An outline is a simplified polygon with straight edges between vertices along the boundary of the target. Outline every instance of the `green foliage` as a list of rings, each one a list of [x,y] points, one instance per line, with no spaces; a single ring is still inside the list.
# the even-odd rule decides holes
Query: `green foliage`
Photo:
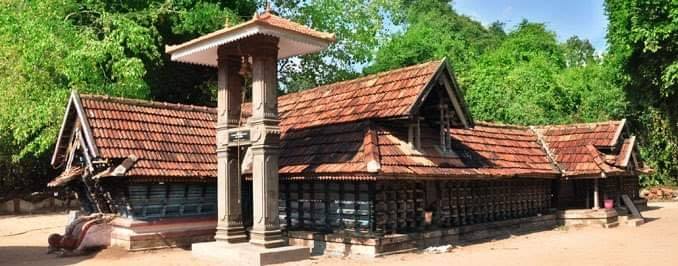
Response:
[[[675,183],[678,175],[678,2],[673,0],[631,0],[625,1],[607,0],[605,6],[609,21],[607,36],[610,58],[616,74],[612,81],[624,90],[630,102],[629,118],[635,132],[639,132],[641,152],[644,158],[656,172],[652,175],[644,178],[644,182],[650,184]]]
[[[564,49],[564,53],[566,65],[571,67],[576,66],[582,66],[592,62],[595,60],[594,54],[595,50],[592,45],[588,40],[583,40],[576,36],[571,36],[566,42],[562,44],[562,48]]]
[[[77,90],[82,93],[92,93],[133,98],[146,98],[207,103],[213,93],[208,89],[204,89],[214,75],[213,70],[197,67],[168,65],[169,59],[164,53],[164,45],[181,42],[221,27],[227,21],[235,24],[244,14],[251,15],[256,7],[255,1],[141,1],[88,1],[67,0],[63,1],[0,1],[0,73],[0,143],[0,165],[9,166],[12,171],[0,175],[26,175],[37,174],[48,167],[48,159],[58,132],[70,90]],[[182,87],[178,90],[172,79],[163,77],[174,77]]]
[[[273,5],[281,15],[318,30],[336,33],[337,42],[321,53],[284,61],[280,66],[281,87],[287,91],[295,91],[330,82],[436,59],[447,58],[455,70],[475,119],[522,124],[585,122],[627,117],[639,138],[642,155],[657,172],[642,179],[647,184],[667,183],[678,175],[678,2],[671,0],[608,0],[605,7],[610,21],[608,28],[609,51],[598,57],[590,43],[575,36],[562,43],[543,24],[524,22],[507,32],[502,23],[496,22],[486,27],[468,17],[456,13],[447,0],[276,0]],[[215,73],[211,68],[171,63],[164,53],[164,45],[180,43],[249,18],[262,1],[169,0],[129,1],[97,0],[0,1],[0,140],[0,169],[12,169],[12,175],[20,176],[32,173],[47,176],[46,163],[60,125],[69,91],[75,89],[81,92],[205,105],[214,103]]]
[[[500,23],[495,23],[491,29],[486,29],[478,22],[473,20],[468,17],[457,14],[446,1],[432,0],[422,1],[404,1],[401,11],[395,13],[394,17],[401,20],[401,26],[406,27],[406,31],[396,34],[378,50],[373,63],[365,69],[365,73],[373,73],[408,65],[446,57],[459,75],[465,75],[468,66],[477,59],[480,55],[498,44],[505,34]]]
[[[547,31],[543,24],[531,23],[524,21],[513,31],[509,33],[499,47],[482,55],[478,62],[473,65],[461,81],[465,84],[467,101],[476,119],[526,125],[598,121],[618,117],[622,114],[625,104],[621,90],[612,86],[607,82],[611,74],[606,63],[593,61],[593,49],[577,43],[589,43],[574,37],[564,44],[558,44],[554,33]]]
[[[486,28],[476,21],[456,13],[447,1],[427,0],[423,1],[402,1],[403,8],[394,14],[394,19],[404,27],[403,31],[394,34],[390,40],[380,47],[372,64],[364,70],[367,74],[446,57],[454,69],[462,87],[466,92],[466,100],[475,119],[518,124],[543,124],[596,121],[620,117],[625,107],[625,102],[621,90],[611,85],[608,81],[613,74],[608,64],[596,59],[590,42],[573,37],[563,44],[558,43],[555,34],[549,31],[541,24],[524,21],[512,31],[507,33],[500,22],[493,23]]]
[[[337,42],[318,54],[313,54],[285,61],[279,66],[282,86],[288,92],[301,90],[324,84],[356,77],[360,73],[356,72],[357,66],[366,64],[372,60],[374,50],[378,44],[379,36],[384,32],[384,15],[398,5],[398,1],[379,0],[280,0],[274,2],[277,10],[281,16],[290,19],[317,30],[335,34]]]

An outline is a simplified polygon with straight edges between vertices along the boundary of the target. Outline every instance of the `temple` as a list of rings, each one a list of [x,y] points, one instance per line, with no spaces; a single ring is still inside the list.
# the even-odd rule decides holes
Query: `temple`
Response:
[[[86,211],[120,214],[112,223],[111,244],[137,250],[210,241],[223,250],[252,246],[262,250],[290,249],[289,245],[308,248],[293,251],[333,254],[376,256],[434,245],[493,237],[507,230],[535,230],[551,228],[562,222],[598,222],[608,226],[616,222],[618,214],[631,207],[624,204],[625,196],[640,207],[638,174],[648,171],[638,154],[637,145],[624,120],[594,123],[526,127],[474,121],[447,60],[433,61],[277,97],[277,59],[318,52],[334,41],[334,35],[315,31],[266,12],[242,24],[233,26],[166,49],[174,61],[217,67],[218,77],[218,106],[214,108],[78,94],[71,95],[51,164],[65,171],[48,185],[73,187]],[[252,78],[252,102],[242,102],[243,77]],[[280,262],[261,256],[261,264]],[[194,244],[194,253],[204,248]]]

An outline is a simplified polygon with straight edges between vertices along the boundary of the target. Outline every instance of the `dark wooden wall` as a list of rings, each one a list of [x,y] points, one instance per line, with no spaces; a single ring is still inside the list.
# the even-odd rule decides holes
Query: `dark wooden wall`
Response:
[[[551,180],[533,179],[514,179],[516,180],[458,181],[385,181],[373,182],[353,181],[349,182],[333,181],[280,181],[280,222],[284,230],[304,230],[320,232],[339,232],[363,235],[377,235],[414,232],[439,228],[446,228],[532,216],[547,212],[551,206]],[[245,216],[251,216],[251,209],[244,211]],[[244,192],[247,186],[251,186],[251,182],[245,182]]]
[[[375,232],[386,234],[393,233],[404,233],[439,228],[449,228],[467,225],[532,216],[547,212],[551,204],[551,181],[535,179],[517,179],[519,180],[459,181],[393,182],[377,182]],[[430,218],[426,219],[428,211]]]
[[[558,181],[556,192],[557,192],[557,206],[559,209],[578,208],[591,208],[593,205],[593,179],[581,179],[579,180],[562,180]],[[628,195],[632,200],[639,199],[639,194],[640,186],[638,176],[626,176],[624,177],[608,177],[603,179],[599,179],[599,185],[600,205],[602,208],[604,199],[613,199],[616,207],[622,202],[620,198],[622,194]]]
[[[132,183],[116,191],[115,197],[112,197],[113,204],[111,204],[121,216],[135,219],[144,220],[161,218],[178,217],[201,216],[215,215],[216,211],[217,197],[216,184],[212,183],[152,183]]]

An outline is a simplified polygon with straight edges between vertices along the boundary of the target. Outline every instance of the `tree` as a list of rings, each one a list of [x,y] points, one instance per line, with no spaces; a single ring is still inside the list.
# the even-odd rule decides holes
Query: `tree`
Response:
[[[395,22],[404,27],[404,31],[396,34],[377,51],[375,59],[370,66],[365,69],[365,73],[374,73],[386,70],[436,59],[448,58],[459,75],[465,75],[467,67],[486,51],[498,44],[505,34],[500,23],[493,24],[491,30],[486,29],[478,22],[457,13],[447,1],[433,0],[425,0],[421,1],[404,1],[400,12],[394,14]]]
[[[657,172],[645,178],[646,184],[675,183],[678,175],[678,40],[678,2],[670,0],[630,0],[626,1],[608,0],[604,4],[609,21],[607,37],[608,41],[608,54],[617,74],[613,82],[624,90],[630,102],[629,118],[634,131],[639,133],[640,146],[642,155]]]
[[[607,63],[593,59],[593,48],[588,49],[587,40],[581,40],[575,36],[562,45],[558,43],[555,34],[547,30],[542,24],[523,21],[515,30],[509,33],[499,47],[482,55],[478,62],[472,65],[462,84],[466,84],[466,99],[476,119],[526,125],[545,124],[556,124],[578,122],[592,122],[621,117],[626,104],[622,91],[608,81],[614,75]],[[569,63],[573,54],[582,55],[573,63]]]
[[[572,36],[562,45],[565,55],[565,61],[567,66],[570,67],[582,66],[590,63],[595,60],[594,53],[595,50],[592,45],[588,40],[583,40],[576,36]]]
[[[557,81],[558,75],[564,67],[564,59],[554,33],[547,31],[543,24],[531,23],[523,21],[516,30],[509,33],[504,41],[497,48],[482,55],[477,62],[472,65],[462,81],[466,86],[466,98],[475,119],[520,124],[568,123],[567,108],[571,99],[565,95],[566,91]]]
[[[0,165],[10,165],[17,176],[31,177],[31,173],[44,174],[43,170],[49,167],[47,161],[59,128],[69,92],[75,90],[84,93],[93,93],[134,98],[148,98],[203,103],[211,96],[211,92],[196,90],[204,87],[205,77],[213,76],[213,70],[170,64],[164,52],[164,44],[182,41],[222,27],[225,21],[236,22],[244,14],[251,15],[256,7],[256,1],[227,1],[223,4],[217,1],[86,1],[67,0],[63,1],[0,1],[0,72],[0,120]],[[168,75],[185,72],[190,74],[199,73],[203,75],[176,75],[180,89],[165,79]]]
[[[371,61],[374,49],[377,47],[379,38],[384,32],[384,25],[385,17],[395,6],[399,5],[399,1],[379,0],[279,0],[274,2],[276,9],[283,17],[293,20],[316,30],[335,33],[337,42],[318,54],[308,55],[283,61],[279,67],[282,87],[287,92],[291,92],[314,87],[319,85],[357,77],[359,67]]]

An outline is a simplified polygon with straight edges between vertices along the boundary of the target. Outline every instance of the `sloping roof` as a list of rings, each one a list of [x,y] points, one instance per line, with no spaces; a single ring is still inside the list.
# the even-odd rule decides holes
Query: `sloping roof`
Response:
[[[622,157],[626,156],[630,156],[631,149],[628,147],[622,148],[623,154],[620,154],[617,146],[622,145],[622,147],[625,140],[620,141],[621,134],[625,124],[624,120],[618,121],[610,121],[595,123],[588,123],[564,125],[560,125],[536,127],[535,130],[542,135],[548,149],[552,151],[555,160],[558,165],[563,171],[563,176],[587,176],[604,174],[622,174],[626,172],[622,165],[616,163],[618,155]],[[627,159],[625,158],[619,158],[619,162]]]
[[[423,126],[421,134],[421,148],[416,150],[409,146],[406,127],[392,122],[396,118],[407,117],[420,102],[431,82],[446,64],[442,61],[435,61],[349,81],[341,82],[279,97],[279,109],[281,121],[281,139],[280,174],[282,178],[304,178],[370,180],[395,178],[468,178],[539,177],[556,177],[562,175],[598,177],[600,172],[611,173],[624,169],[614,165],[618,162],[628,162],[633,146],[618,140],[623,122],[615,121],[593,124],[580,124],[531,128],[487,123],[479,123],[473,128],[453,128],[450,133],[453,139],[452,151],[442,152],[438,146],[440,132]],[[161,177],[176,180],[192,177],[216,177],[216,139],[215,135],[216,109],[210,108],[88,95],[78,96],[74,92],[71,104],[81,106],[84,119],[80,123],[87,123],[99,157],[118,164],[131,155],[139,158],[125,175],[139,177]],[[624,153],[618,158],[601,152],[620,146]],[[56,147],[55,153],[66,152],[62,147]],[[246,117],[248,107],[244,106],[243,112]]]
[[[279,17],[267,11],[261,14],[255,14],[250,20],[231,27],[227,27],[180,44],[166,46],[165,51],[170,54],[173,61],[177,61],[212,66],[216,66],[216,47],[226,44],[235,42],[254,35],[260,34],[278,37],[280,39],[278,57],[279,59],[310,53],[317,52],[325,48],[331,43],[335,41],[334,34],[317,31],[295,22]]]
[[[408,116],[431,80],[446,66],[445,61],[433,61],[425,63],[346,81],[325,85],[295,93],[284,95],[278,98],[280,125],[283,131],[296,129],[351,122],[367,119],[378,119],[402,117]],[[250,105],[246,104],[243,108],[243,116],[248,117],[251,109]]]
[[[60,175],[49,182],[48,182],[47,186],[50,187],[56,187],[64,185],[69,182],[81,176],[84,172],[85,168],[80,166],[76,166],[65,170]]]
[[[635,136],[632,136],[632,137],[624,139],[624,141],[619,151],[619,155],[616,159],[615,162],[615,166],[622,167],[627,167],[629,163],[632,158],[632,153],[635,146]]]
[[[283,131],[281,138],[281,153],[279,163],[279,175],[290,175],[297,176],[357,173],[368,174],[367,163],[367,158],[365,138],[369,123],[367,121],[323,126],[319,127]]]
[[[131,176],[165,176],[172,177],[187,176],[210,177],[216,176],[216,158],[215,131],[216,111],[212,108],[126,99],[89,95],[81,95],[81,101],[101,157],[110,160],[122,160],[133,154],[139,158],[136,163],[127,174]]]
[[[432,128],[423,128],[421,134],[421,149],[414,149],[407,144],[407,132],[405,128],[381,127],[379,131],[379,150],[381,157],[381,169],[386,174],[396,176],[465,177],[511,177],[515,176],[528,177],[556,177],[559,173],[549,161],[544,150],[539,146],[536,135],[527,128],[485,123],[477,123],[473,129],[452,129],[451,134],[453,140],[452,151],[442,152],[439,147],[439,132]]]

